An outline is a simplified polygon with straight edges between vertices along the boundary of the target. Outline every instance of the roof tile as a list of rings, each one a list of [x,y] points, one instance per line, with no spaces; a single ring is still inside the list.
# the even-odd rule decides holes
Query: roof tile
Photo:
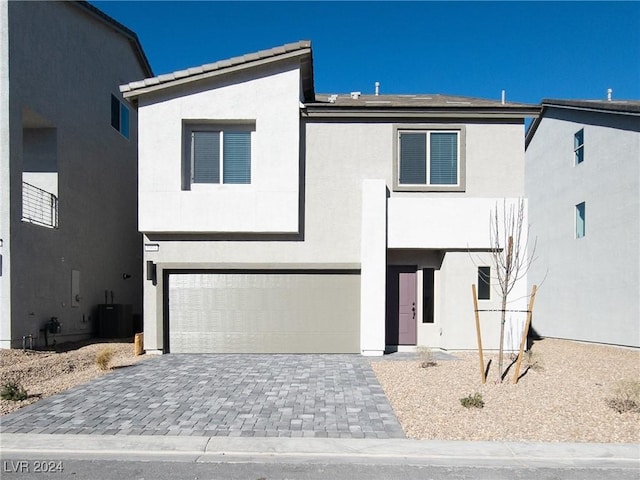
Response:
[[[261,58],[265,58],[267,56],[272,56],[270,55],[261,55],[261,52],[257,52],[253,53],[247,54],[242,57],[245,62],[248,62],[258,60]]]
[[[200,66],[196,67],[192,67],[187,69],[187,70],[189,73],[189,75],[196,75],[200,74],[204,72],[203,68]]]
[[[125,92],[130,92],[146,86],[163,84],[201,74],[248,63],[285,54],[289,52],[311,48],[311,41],[305,40],[247,54],[210,63],[149,78],[142,81],[129,83],[121,86],[121,91]]]
[[[190,74],[188,70],[179,70],[179,71],[172,72],[176,79],[184,78],[190,76]]]
[[[157,77],[160,83],[162,83],[170,81],[177,79],[176,78],[175,74],[171,73],[167,74],[164,74],[160,75]]]

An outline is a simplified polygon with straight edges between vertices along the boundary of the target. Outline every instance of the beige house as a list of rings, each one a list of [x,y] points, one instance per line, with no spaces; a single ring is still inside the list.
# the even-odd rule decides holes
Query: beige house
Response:
[[[144,236],[144,315],[145,349],[160,352],[344,352],[380,355],[387,350],[413,349],[418,345],[447,349],[476,349],[471,284],[478,282],[479,269],[489,266],[489,214],[496,204],[524,197],[524,118],[539,112],[535,106],[446,95],[382,95],[378,93],[316,94],[314,86],[311,42],[304,41],[122,85],[123,96],[137,105],[139,118],[139,228]],[[487,348],[497,348],[499,321],[489,318],[482,322]],[[487,310],[500,304],[491,281],[483,286],[481,304]],[[508,326],[508,345],[517,345],[524,317],[512,316]],[[516,286],[514,297],[524,297],[512,308],[526,309],[526,281]]]

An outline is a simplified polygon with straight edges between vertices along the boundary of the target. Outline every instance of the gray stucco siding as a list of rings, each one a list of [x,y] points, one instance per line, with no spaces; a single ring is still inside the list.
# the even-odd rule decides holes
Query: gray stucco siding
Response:
[[[528,146],[526,154],[526,189],[530,202],[531,237],[537,239],[537,258],[529,273],[529,283],[542,283],[535,307],[533,326],[540,335],[640,347],[640,247],[640,128],[637,117],[602,113],[548,109]],[[582,202],[586,204],[586,235],[580,239],[575,236],[575,207]],[[584,129],[584,161],[575,166],[573,148],[574,133]]]
[[[10,163],[10,233],[6,226],[9,221],[3,211],[3,241],[12,247],[0,280],[3,307],[1,322],[12,326],[2,332],[3,346],[20,346],[23,335],[31,334],[45,345],[40,330],[50,317],[57,316],[64,326],[58,342],[89,336],[92,332],[96,305],[105,302],[105,290],[114,292],[114,302],[131,304],[135,313],[142,313],[142,281],[138,273],[141,260],[141,236],[136,229],[137,209],[136,191],[137,177],[137,114],[129,104],[129,139],[110,126],[111,94],[119,98],[119,84],[142,77],[146,73],[128,39],[80,7],[67,2],[8,2],[8,77],[10,158],[1,161]],[[50,188],[58,195],[59,228],[51,229],[22,222],[22,173],[37,169],[46,170],[55,184]],[[33,129],[47,128],[52,140],[45,145],[55,151],[57,159],[49,165],[25,161],[24,143],[34,146]],[[74,269],[80,272],[80,301],[77,307],[72,305],[71,273]],[[132,276],[125,281],[123,274]]]

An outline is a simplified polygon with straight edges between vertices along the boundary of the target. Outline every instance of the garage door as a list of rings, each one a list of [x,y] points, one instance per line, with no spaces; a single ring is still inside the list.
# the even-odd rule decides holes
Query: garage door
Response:
[[[294,271],[282,272],[210,272],[192,271],[168,274],[168,321],[168,335],[165,339],[169,351],[176,353],[359,353],[360,323],[360,276],[358,272],[298,272]]]

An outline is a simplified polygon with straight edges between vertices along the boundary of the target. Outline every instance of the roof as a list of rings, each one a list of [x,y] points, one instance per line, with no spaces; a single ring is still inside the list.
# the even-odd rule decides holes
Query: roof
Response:
[[[312,49],[310,40],[300,41],[203,65],[128,83],[119,87],[125,98],[133,100],[142,95],[214,77],[248,69],[288,59],[296,59],[300,62],[304,107],[302,115],[322,117],[405,117],[430,115],[443,117],[476,116],[520,119],[538,115],[540,106],[534,105],[441,94],[421,95],[367,95],[353,94],[331,95],[316,95],[314,89]]]
[[[640,114],[640,100],[573,100],[551,99],[543,99],[541,105],[543,109],[551,107],[577,109],[581,110],[596,111],[626,114]]]
[[[532,122],[526,134],[525,149],[529,145],[540,123],[549,109],[563,109],[621,115],[629,115],[636,116],[640,115],[640,100],[581,100],[559,99],[543,99],[540,105],[541,109],[540,115]]]
[[[316,95],[314,102],[305,102],[306,116],[356,116],[360,117],[373,116],[381,117],[390,116],[423,116],[427,114],[438,116],[480,116],[493,115],[503,117],[521,118],[539,115],[540,106],[495,100],[462,96],[435,94],[395,95],[362,95],[358,92],[348,94],[340,95]]]
[[[151,67],[136,33],[103,12],[86,1],[75,1],[70,3],[82,9],[108,26],[128,39],[146,75],[152,76],[153,72]]]
[[[183,70],[161,75],[119,86],[125,98],[134,98],[144,94],[175,86],[198,81],[216,76],[247,69],[292,58],[300,58],[303,94],[305,99],[314,98],[313,71],[311,48],[311,41],[304,40],[264,50]]]

